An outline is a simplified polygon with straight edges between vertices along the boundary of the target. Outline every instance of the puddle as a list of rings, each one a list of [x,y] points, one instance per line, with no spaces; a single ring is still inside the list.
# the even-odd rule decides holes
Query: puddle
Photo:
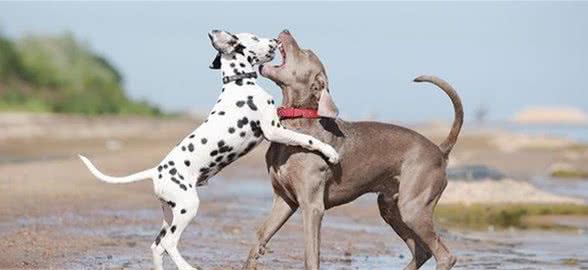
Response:
[[[560,195],[571,196],[583,199],[588,203],[588,179],[559,179],[547,176],[539,176],[532,178],[531,183],[543,190],[554,193]]]
[[[186,230],[180,243],[180,250],[188,261],[208,269],[239,269],[246,258],[257,229],[269,211],[271,204],[271,186],[265,181],[250,179],[227,181],[217,176],[206,188],[199,189],[201,200],[215,207],[201,207],[199,214]],[[109,240],[89,251],[68,253],[61,261],[65,269],[148,269],[152,267],[150,246],[161,225],[161,209],[140,209],[135,210],[101,210],[79,215],[71,213],[59,217],[21,218],[14,224],[0,224],[0,227],[40,225],[74,235],[85,236]],[[459,259],[455,269],[588,269],[588,234],[579,232],[541,231],[452,231],[442,231],[442,236]],[[327,212],[323,225],[322,260],[322,269],[401,269],[410,261],[410,255],[404,244],[378,216],[366,218],[359,223],[347,215],[351,210],[342,213]],[[269,251],[260,261],[260,269],[301,269],[303,265],[303,238],[300,214],[296,214],[270,243]],[[359,205],[375,204],[372,196],[365,196],[360,199]],[[435,264],[432,259],[421,269],[434,269]],[[170,259],[166,258],[165,269],[174,269]]]

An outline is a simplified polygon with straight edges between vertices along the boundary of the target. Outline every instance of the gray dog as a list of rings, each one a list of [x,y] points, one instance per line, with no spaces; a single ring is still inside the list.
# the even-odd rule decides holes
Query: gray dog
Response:
[[[273,206],[270,214],[258,231],[258,243],[251,249],[244,269],[256,269],[257,259],[264,253],[265,245],[297,209],[301,207],[304,226],[305,269],[319,269],[319,254],[321,221],[325,210],[351,201],[366,193],[377,193],[379,210],[382,217],[403,239],[413,255],[412,260],[404,269],[418,269],[432,256],[436,257],[437,269],[451,269],[456,262],[456,258],[448,249],[435,230],[433,222],[433,211],[447,183],[446,172],[447,158],[458,137],[463,121],[463,109],[458,95],[449,84],[435,77],[423,76],[416,78],[416,82],[430,82],[441,88],[451,99],[455,112],[455,118],[449,136],[438,146],[415,131],[389,124],[374,122],[347,122],[336,118],[337,109],[329,94],[328,81],[324,66],[312,51],[300,48],[290,33],[286,30],[279,35],[283,63],[279,66],[263,66],[260,73],[281,87],[284,97],[280,113],[282,125],[292,130],[311,135],[335,147],[340,154],[340,164],[331,165],[318,155],[298,147],[272,143],[266,154],[266,160],[274,192]]]

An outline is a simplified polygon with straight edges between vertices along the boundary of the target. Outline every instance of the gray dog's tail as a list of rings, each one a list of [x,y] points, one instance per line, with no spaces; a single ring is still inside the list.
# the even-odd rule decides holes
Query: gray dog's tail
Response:
[[[452,149],[456,142],[462,126],[464,116],[462,103],[457,93],[451,85],[445,81],[435,76],[430,76],[424,75],[418,77],[413,80],[416,82],[428,82],[433,84],[440,88],[448,95],[451,100],[453,104],[454,110],[454,119],[451,130],[448,136],[439,146],[440,150],[444,155],[447,158]]]

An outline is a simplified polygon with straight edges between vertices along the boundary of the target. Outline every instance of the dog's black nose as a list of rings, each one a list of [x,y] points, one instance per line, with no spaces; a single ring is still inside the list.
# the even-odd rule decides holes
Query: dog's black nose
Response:
[[[289,30],[288,29],[284,29],[282,32],[286,34],[290,34]]]
[[[220,32],[220,30],[215,29],[210,31],[212,32],[210,33],[214,33],[212,34]]]

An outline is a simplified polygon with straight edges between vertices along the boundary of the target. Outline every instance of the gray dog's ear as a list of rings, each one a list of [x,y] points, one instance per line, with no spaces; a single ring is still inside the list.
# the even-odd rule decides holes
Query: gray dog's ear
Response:
[[[315,80],[311,86],[312,90],[316,93],[320,90],[320,94],[318,102],[318,115],[322,117],[331,118],[336,118],[338,114],[338,109],[333,100],[329,92],[327,79],[323,73],[319,73],[315,78]]]
[[[328,90],[329,89],[325,89],[321,91],[321,95],[319,100],[318,109],[318,115],[322,117],[332,118],[336,118],[338,114],[338,109],[333,100]]]

